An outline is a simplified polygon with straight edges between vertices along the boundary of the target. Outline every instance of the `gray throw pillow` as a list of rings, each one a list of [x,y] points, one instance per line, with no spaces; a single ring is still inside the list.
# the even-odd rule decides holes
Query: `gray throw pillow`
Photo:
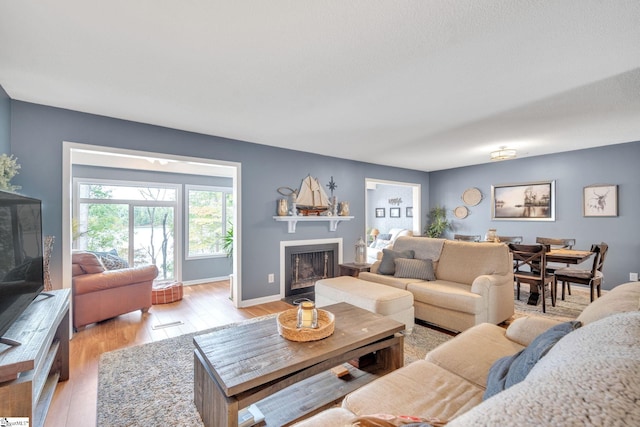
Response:
[[[483,400],[488,398],[513,385],[522,381],[537,362],[540,359],[564,336],[581,326],[581,322],[577,321],[571,321],[562,323],[552,327],[535,338],[528,347],[511,356],[507,356],[497,360],[490,368],[487,380],[487,386],[483,396]]]
[[[417,259],[395,258],[395,271],[394,276],[401,278],[411,278],[431,281],[436,279],[433,267],[433,261],[430,259]]]
[[[415,254],[414,250],[399,251],[395,251],[390,249],[382,249],[383,255],[380,264],[378,268],[378,273],[385,275],[393,275],[395,272],[395,258],[414,258]]]

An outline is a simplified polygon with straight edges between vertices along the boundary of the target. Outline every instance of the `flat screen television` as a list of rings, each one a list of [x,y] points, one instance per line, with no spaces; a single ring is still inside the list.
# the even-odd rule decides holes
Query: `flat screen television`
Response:
[[[0,340],[15,321],[44,288],[41,201],[13,193],[0,191]]]

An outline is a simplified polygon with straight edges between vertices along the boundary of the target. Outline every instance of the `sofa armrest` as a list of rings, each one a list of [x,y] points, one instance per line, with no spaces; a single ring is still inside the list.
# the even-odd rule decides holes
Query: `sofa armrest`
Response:
[[[111,288],[115,288],[130,285],[136,283],[147,282],[152,283],[158,273],[158,268],[154,265],[146,265],[142,266],[115,270],[109,270],[102,273],[81,275],[73,278],[73,286],[75,295],[98,291]]]
[[[509,325],[506,332],[506,337],[513,341],[518,343],[524,346],[528,346],[536,337],[550,328],[563,322],[556,320],[533,315],[519,318]]]
[[[513,282],[513,274],[499,275],[495,274],[491,275],[483,275],[476,277],[471,285],[471,292],[479,295],[486,296],[488,295],[491,287],[500,286],[512,286]]]
[[[376,274],[378,274],[378,270],[381,262],[381,260],[379,259],[373,263],[370,268],[370,272]]]

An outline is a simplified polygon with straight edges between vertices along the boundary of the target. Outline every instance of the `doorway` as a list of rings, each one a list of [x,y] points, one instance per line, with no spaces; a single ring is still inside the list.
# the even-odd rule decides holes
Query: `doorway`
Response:
[[[238,307],[242,299],[240,245],[241,226],[240,221],[241,215],[239,178],[241,173],[239,163],[158,153],[88,145],[64,141],[63,146],[63,198],[62,251],[63,260],[62,267],[63,287],[71,287],[71,254],[73,239],[73,230],[72,217],[74,197],[71,184],[74,165],[101,166],[117,164],[119,168],[139,171],[168,172],[179,174],[200,175],[210,177],[228,177],[232,183],[232,198],[235,202],[231,208],[232,212],[230,217],[234,226],[232,255],[232,275],[230,295],[234,305]],[[175,239],[175,252],[182,255],[184,238],[181,236]],[[179,266],[176,266],[175,274],[177,278],[181,278]],[[177,209],[175,215],[181,221],[181,209]],[[177,206],[181,206],[180,199]]]
[[[366,232],[369,233],[374,227],[382,233],[387,233],[390,228],[404,228],[411,229],[414,235],[421,235],[421,184],[384,180],[372,178],[365,178],[365,210],[366,214],[365,222]]]

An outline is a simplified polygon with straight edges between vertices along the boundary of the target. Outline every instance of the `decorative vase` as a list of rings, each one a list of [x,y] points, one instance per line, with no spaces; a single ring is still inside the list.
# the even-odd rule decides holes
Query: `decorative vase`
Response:
[[[278,216],[287,216],[288,214],[288,203],[287,199],[278,199],[277,212]]]
[[[366,245],[361,236],[356,243],[355,248],[355,264],[359,265],[363,265],[366,264]]]
[[[339,203],[340,209],[339,215],[342,216],[349,216],[350,214],[349,202],[345,201]]]
[[[489,229],[485,236],[485,241],[492,242],[499,242],[499,240],[496,233],[496,229]]]

